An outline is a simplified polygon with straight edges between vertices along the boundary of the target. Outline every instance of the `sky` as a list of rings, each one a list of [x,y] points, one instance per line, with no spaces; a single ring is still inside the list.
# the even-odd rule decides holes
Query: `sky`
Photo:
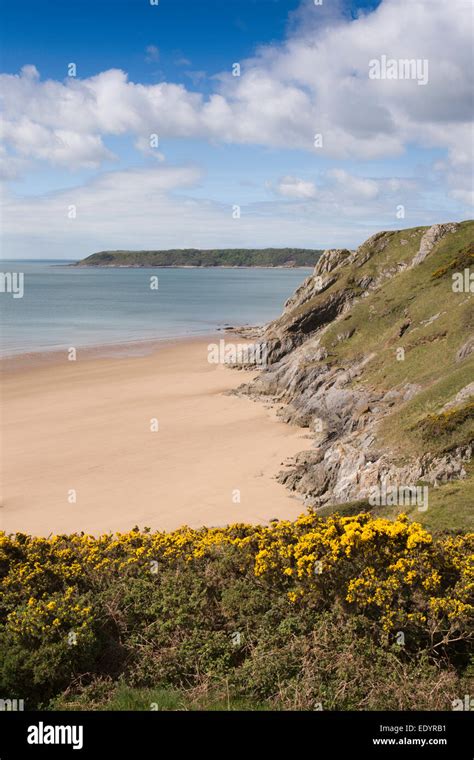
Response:
[[[466,0],[268,0],[61,0],[1,0],[0,117],[3,258],[81,258],[99,250],[289,246],[314,248],[355,247],[375,232],[472,217],[473,98],[472,3]]]

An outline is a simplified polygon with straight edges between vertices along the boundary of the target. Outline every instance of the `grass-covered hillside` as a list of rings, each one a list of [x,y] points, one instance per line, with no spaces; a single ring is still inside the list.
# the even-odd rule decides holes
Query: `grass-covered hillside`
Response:
[[[474,424],[474,221],[376,234],[355,252],[334,250],[325,252],[311,275],[288,302],[282,316],[266,328],[262,336],[267,343],[272,364],[245,392],[271,397],[284,404],[280,412],[285,420],[310,428],[315,433],[313,447],[306,457],[300,456],[282,479],[289,487],[305,495],[307,503],[317,508],[356,503],[361,508],[369,508],[367,498],[375,485],[428,485],[431,501],[427,511],[413,514],[432,528],[474,528],[474,482],[471,461]],[[377,513],[393,514],[397,509],[388,506]]]
[[[186,266],[201,267],[217,267],[221,266],[232,267],[313,267],[322,251],[321,250],[290,248],[267,248],[265,249],[213,249],[209,250],[189,249],[181,249],[146,251],[106,251],[95,253],[78,262],[75,266],[126,267],[182,267]]]

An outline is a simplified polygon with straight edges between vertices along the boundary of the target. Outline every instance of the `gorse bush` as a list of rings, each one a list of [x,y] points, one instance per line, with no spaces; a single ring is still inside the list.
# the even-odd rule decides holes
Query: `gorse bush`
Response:
[[[29,708],[80,704],[105,705],[116,689],[165,690],[186,694],[186,704],[201,703],[204,694],[281,709],[448,709],[452,700],[465,693],[472,635],[474,574],[472,534],[434,536],[402,515],[394,521],[373,518],[368,514],[322,518],[310,513],[293,522],[281,521],[267,527],[238,524],[222,529],[182,529],[169,533],[133,530],[129,533],[96,537],[76,534],[44,538],[0,534],[0,686],[3,696],[23,698]],[[90,694],[108,694],[97,703]]]
[[[456,270],[461,270],[465,268],[468,268],[474,264],[474,243],[470,242],[467,246],[457,252],[457,256],[444,266],[439,268],[432,273],[431,277],[434,279],[438,279],[444,276],[449,272]]]
[[[447,410],[438,414],[430,414],[420,421],[416,427],[425,443],[435,442],[438,449],[442,447],[443,451],[447,451],[458,446],[466,446],[472,443],[474,432],[474,402],[468,402],[464,404]]]

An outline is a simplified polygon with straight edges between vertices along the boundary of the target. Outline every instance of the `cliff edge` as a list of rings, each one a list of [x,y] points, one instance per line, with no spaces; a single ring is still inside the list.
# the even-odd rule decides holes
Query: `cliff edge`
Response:
[[[267,346],[268,363],[255,380],[240,387],[237,392],[278,405],[281,419],[308,429],[310,440],[307,449],[286,464],[278,479],[314,509],[330,511],[334,508],[370,508],[375,493],[404,488],[427,487],[431,503],[422,519],[439,527],[472,527],[474,494],[471,460],[474,435],[474,221],[376,233],[353,252],[343,249],[325,250],[314,270],[285,305],[282,316],[252,334]],[[378,511],[391,513],[391,505],[384,503]]]

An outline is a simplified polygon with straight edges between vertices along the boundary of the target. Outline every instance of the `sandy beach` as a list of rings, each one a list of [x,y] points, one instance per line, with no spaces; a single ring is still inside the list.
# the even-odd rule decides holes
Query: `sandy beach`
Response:
[[[187,524],[193,527],[222,525],[232,522],[266,522],[273,518],[295,518],[304,508],[274,478],[286,458],[307,447],[303,431],[275,420],[274,411],[245,398],[225,394],[250,378],[251,374],[208,363],[208,344],[220,340],[217,336],[124,350],[108,349],[78,351],[77,361],[68,361],[66,351],[39,356],[26,356],[2,361],[2,449],[3,489],[0,528],[7,532],[22,531],[39,535],[78,531],[93,533],[130,530],[134,525],[169,530]]]

